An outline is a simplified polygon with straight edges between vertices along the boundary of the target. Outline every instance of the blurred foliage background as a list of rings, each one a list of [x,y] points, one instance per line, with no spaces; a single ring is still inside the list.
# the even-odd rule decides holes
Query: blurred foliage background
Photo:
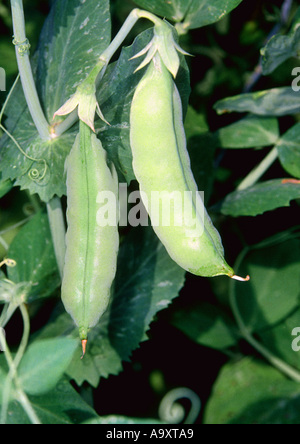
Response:
[[[119,413],[129,416],[156,417],[159,403],[164,394],[173,388],[186,386],[196,392],[204,405],[209,397],[220,368],[230,358],[222,353],[199,345],[191,341],[171,324],[172,314],[182,308],[191,306],[200,299],[212,303],[218,294],[218,301],[227,298],[228,291],[226,279],[210,280],[198,278],[188,275],[186,284],[181,295],[169,309],[159,314],[149,334],[151,339],[134,352],[130,363],[125,363],[123,373],[101,381],[100,386],[94,394],[95,407],[100,415]],[[192,31],[181,37],[181,46],[196,57],[189,58],[192,91],[190,103],[213,131],[241,118],[237,114],[218,116],[212,106],[220,99],[248,91],[259,62],[260,52],[271,33],[278,30],[282,0],[244,0],[238,8],[216,24]],[[222,222],[222,235],[229,262],[234,262],[238,253],[245,244],[251,245],[295,225],[299,212],[298,204],[294,202],[289,209],[281,209],[253,218],[218,218],[218,223]],[[216,150],[214,161],[214,182],[209,203],[211,207],[235,188],[242,178],[263,159],[266,153],[255,150]],[[0,64],[7,72],[7,90],[11,86],[17,73],[17,69],[12,38],[12,25],[8,0],[0,0]],[[51,5],[51,0],[24,0],[27,34],[32,47],[32,53],[37,49],[39,33]],[[259,90],[291,84],[291,72],[297,61],[289,60],[267,77],[260,76],[257,82],[252,85],[252,90]],[[9,221],[18,221],[18,213],[26,202],[25,194],[16,190],[1,201],[0,224],[2,228]],[[132,8],[136,6],[132,0],[113,0],[112,6],[114,33],[118,30]],[[263,178],[270,179],[284,175],[278,161]],[[47,304],[32,326],[37,329],[47,315]],[[143,30],[143,21],[136,26],[126,43],[131,44],[133,37]],[[290,117],[280,119],[281,130],[291,126]],[[92,393],[89,387],[82,387],[81,394],[88,400]],[[241,342],[241,350],[246,353],[255,353],[249,345]],[[5,94],[0,92],[0,105],[5,99]],[[282,28],[289,27],[289,20]],[[298,5],[294,2],[292,12]],[[16,344],[19,339],[16,334]]]

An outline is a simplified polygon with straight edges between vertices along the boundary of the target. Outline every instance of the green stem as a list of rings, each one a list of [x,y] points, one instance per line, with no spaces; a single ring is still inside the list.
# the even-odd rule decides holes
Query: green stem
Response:
[[[258,181],[266,172],[272,165],[276,160],[278,157],[278,151],[276,147],[272,149],[272,150],[259,165],[252,170],[248,175],[240,184],[236,190],[241,191],[250,187],[257,183]]]
[[[59,137],[60,136],[70,129],[78,120],[78,111],[76,108],[72,113],[67,116],[65,120],[55,127],[55,137]]]
[[[50,139],[49,126],[42,109],[37,92],[33,76],[29,58],[29,50],[30,46],[26,37],[24,13],[22,0],[11,0],[11,5],[14,35],[14,43],[16,47],[16,56],[21,80],[24,93],[29,110],[35,125],[39,133],[40,137],[44,140]]]
[[[159,18],[154,14],[144,10],[136,9],[133,11],[138,17],[139,18],[144,18],[153,22],[154,25],[157,26],[161,25],[163,23],[162,19]]]
[[[135,8],[129,15],[122,26],[118,33],[107,48],[101,55],[96,65],[86,80],[87,81],[94,77],[96,86],[98,86],[105,73],[106,68],[110,61],[113,56],[122,44],[132,29],[140,18],[144,18],[152,21],[155,25],[159,25],[163,21],[157,17],[153,14],[149,12]],[[57,137],[61,135],[69,129],[76,123],[78,119],[78,114],[76,109],[60,124],[55,128],[55,136]]]
[[[266,348],[260,343],[252,336],[251,332],[244,323],[244,322],[239,311],[234,292],[234,287],[235,283],[231,281],[230,288],[230,296],[229,294],[231,308],[235,318],[241,334],[244,339],[250,344],[268,361],[276,368],[295,382],[300,383],[300,372],[283,361],[274,355]],[[237,262],[236,266],[237,270],[243,259],[247,253],[249,249],[245,249],[243,253],[240,256]]]
[[[0,328],[0,341],[3,347],[6,359],[9,369],[8,375],[6,379],[2,402],[1,417],[0,424],[5,424],[6,421],[11,389],[12,381],[14,381],[15,389],[15,395],[17,399],[33,424],[41,424],[41,423],[30,403],[30,402],[23,390],[17,374],[17,368],[24,355],[28,342],[30,330],[30,323],[28,313],[25,305],[23,303],[20,307],[24,325],[23,337],[17,353],[14,360],[13,359],[6,342],[5,336]]]
[[[60,199],[58,197],[54,197],[47,205],[48,217],[52,236],[56,258],[61,278],[62,278],[64,265],[65,255],[66,250],[65,243],[65,233],[66,231],[63,212]]]
[[[139,9],[134,9],[129,15],[122,26],[118,33],[112,41],[108,47],[102,54],[99,60],[103,62],[107,65],[115,53],[119,48],[126,38],[139,19],[140,18],[138,14]]]
[[[122,26],[118,33],[113,40],[106,50],[102,54],[99,60],[103,62],[107,65],[115,53],[117,51],[139,19],[144,18],[153,21],[154,25],[159,26],[163,21],[155,15],[147,11],[141,10],[136,7],[129,15]]]
[[[99,59],[96,65],[91,72],[88,77],[85,81],[90,82],[95,81],[97,87],[103,76],[107,66],[115,53],[119,48],[127,36],[138,20],[137,9],[134,9],[129,15],[118,33],[106,50],[102,54]],[[78,113],[76,109],[61,123],[55,128],[55,136],[58,137],[64,133],[74,125],[78,120]]]

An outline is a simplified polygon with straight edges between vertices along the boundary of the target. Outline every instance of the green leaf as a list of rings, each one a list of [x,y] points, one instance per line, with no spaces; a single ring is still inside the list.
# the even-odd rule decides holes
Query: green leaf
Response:
[[[300,123],[297,123],[281,137],[276,146],[282,166],[288,173],[295,177],[300,178]]]
[[[13,187],[13,182],[12,184],[11,180],[7,179],[8,180],[1,180],[0,183],[0,198],[4,197]]]
[[[85,79],[97,62],[99,57],[110,43],[111,35],[110,4],[109,0],[91,0],[87,1],[77,0],[55,1],[43,28],[39,43],[39,53],[37,71],[37,83],[40,88],[40,93],[48,119],[51,121],[54,113],[65,103],[76,90],[77,86]]]
[[[228,348],[236,344],[238,336],[237,329],[232,319],[219,307],[206,303],[201,303],[196,306],[176,312],[172,320],[172,324],[182,331],[191,339],[197,343],[205,346],[220,350]]]
[[[97,414],[92,407],[89,406],[75,390],[67,379],[63,377],[58,383],[53,390],[41,396],[30,396],[30,401],[39,418],[43,424],[81,424],[82,422],[92,420],[92,418],[98,419]]]
[[[1,351],[0,354],[0,407],[2,403],[3,394],[5,386],[6,377],[8,376],[8,370],[6,360],[3,353]]]
[[[187,139],[209,132],[209,127],[206,120],[205,115],[203,114],[198,113],[192,106],[188,106],[187,114],[184,123],[186,135]]]
[[[8,276],[10,280],[16,283],[28,283],[26,290],[26,300],[28,302],[51,295],[57,289],[60,284],[60,278],[57,267],[52,241],[47,214],[43,213],[38,213],[22,228],[14,239],[8,251],[8,257],[15,260],[17,263],[16,267],[8,268]]]
[[[46,21],[40,37],[39,48],[32,60],[32,64],[36,77],[42,104],[50,123],[54,113],[75,91],[78,84],[84,80],[97,62],[100,55],[108,45],[110,41],[110,16],[108,0],[91,0],[87,2],[80,0],[67,0],[63,2],[56,0]],[[64,162],[74,142],[77,131],[76,126],[70,131],[57,139],[46,141],[41,140],[31,118],[20,83],[19,83],[12,95],[6,109],[7,118],[5,124],[8,131],[12,134],[26,154],[37,161],[30,160],[24,156],[7,136],[1,138],[0,149],[0,162],[3,179],[17,180],[15,185],[27,190],[32,194],[37,193],[43,201],[47,202],[55,195],[60,197],[66,193],[64,177]],[[43,180],[34,180],[29,173],[36,169]]]
[[[250,331],[256,332],[274,325],[281,322],[295,310],[299,307],[299,278],[300,256],[300,239],[296,237],[283,242],[271,243],[267,245],[251,247],[245,255],[237,271],[239,275],[249,274],[251,278],[250,282],[245,285],[238,283],[232,283],[234,295],[240,315],[244,323]]]
[[[300,15],[298,14],[288,35],[276,35],[271,38],[268,42],[266,46],[261,50],[262,58],[262,62],[263,74],[267,75],[271,73],[280,65],[290,58],[300,56],[300,34],[299,21]]]
[[[175,22],[179,22],[183,20],[190,6],[194,0],[174,0],[167,2],[164,0],[133,0],[139,6],[157,15],[159,15],[167,19],[171,20]]]
[[[220,20],[238,6],[243,0],[214,0],[213,2],[210,0],[193,0],[187,9],[187,13],[184,19],[183,28],[186,29],[193,29],[202,27],[216,22]]]
[[[94,418],[97,419],[98,417],[97,413],[88,405],[84,401],[80,395],[75,390],[64,376],[53,389],[45,394],[37,396],[33,396],[29,395],[30,402],[40,421],[44,424],[54,425],[59,424],[65,425],[80,424],[85,421],[90,421]],[[7,424],[30,424],[30,421],[27,415],[19,403],[14,401],[9,404],[9,414],[7,417]]]
[[[280,134],[279,129],[278,119],[271,117],[264,117],[252,115],[249,115],[237,122],[220,129],[215,134],[218,141],[218,146],[225,148],[246,148],[263,147],[273,145],[277,142]]]
[[[292,335],[293,330],[298,327],[300,327],[300,311],[299,306],[291,315],[286,318],[279,324],[272,327],[259,332],[258,333],[260,340],[268,350],[269,350],[276,356],[280,358],[291,366],[300,371],[300,353],[296,351],[292,348],[292,344],[296,337]]]
[[[270,366],[260,361],[256,361],[249,358],[246,358],[238,362],[230,362],[223,367],[215,384],[212,395],[205,410],[204,419],[204,424],[299,424],[300,418],[300,388],[298,384],[287,379],[280,373]]]
[[[97,131],[105,149],[117,168],[120,180],[129,183],[135,178],[132,166],[132,155],[130,143],[130,110],[133,96],[137,86],[144,74],[144,70],[134,73],[140,63],[139,59],[129,60],[149,43],[153,36],[153,30],[147,30],[138,36],[130,47],[123,48],[120,56],[118,62],[114,63],[109,66],[97,92],[97,97],[102,111],[110,126],[101,121],[96,122]],[[176,81],[182,100],[184,113],[186,113],[190,91],[190,86],[189,71],[184,57],[180,55],[181,66],[177,76]]]
[[[222,212],[223,214],[234,217],[247,216],[256,216],[281,207],[289,207],[292,200],[300,198],[300,183],[289,183],[282,179],[276,179],[258,184],[241,191],[236,191],[230,194],[218,205],[214,208]]]
[[[147,332],[156,313],[165,308],[177,297],[184,283],[186,273],[173,262],[151,228],[145,229],[133,229],[121,245],[118,261],[118,269],[109,307],[97,326],[90,331],[85,358],[80,360],[80,349],[75,354],[67,374],[80,385],[87,380],[94,388],[98,385],[100,377],[107,377],[111,374],[118,374],[122,369],[122,361],[128,361],[133,350],[137,348],[139,343],[147,339]],[[56,336],[72,332],[78,333],[69,315],[64,314],[48,324],[39,337],[44,338]]]
[[[268,90],[244,94],[224,99],[216,103],[214,107],[218,114],[221,114],[229,112],[250,112],[254,114],[265,116],[282,116],[292,114],[300,113],[299,95],[290,87],[282,87],[280,88],[275,88]]]
[[[15,186],[20,186],[22,190],[28,190],[32,194],[39,193],[41,200],[47,202],[56,194],[60,197],[66,193],[65,181],[61,179],[64,177],[64,162],[74,142],[77,131],[76,127],[70,132],[66,133],[57,139],[46,141],[41,140],[34,126],[30,124],[30,117],[25,113],[19,121],[17,128],[13,133],[16,139],[28,156],[40,160],[37,162],[27,159],[11,140],[5,139],[1,145],[1,152],[0,156],[2,173],[4,178],[8,179],[15,180]],[[34,180],[31,173],[37,169],[40,178],[45,177],[41,180]],[[14,99],[10,103],[12,105],[17,103],[18,97],[14,95]]]
[[[207,123],[203,114],[199,114],[191,107],[189,107],[187,113],[184,125],[187,139],[187,144],[191,162],[191,167],[199,190],[204,191],[205,195],[205,200],[208,201],[212,191],[214,179],[214,159],[216,148],[216,144],[214,136],[209,130]]]
[[[22,387],[27,394],[34,395],[40,395],[46,393],[55,387],[58,382],[61,378],[68,367],[75,351],[78,346],[78,342],[76,339],[66,338],[58,338],[54,339],[44,340],[33,342],[27,349],[19,367],[18,374]]]
[[[178,23],[184,21],[182,26],[185,30],[198,28],[217,22],[239,5],[242,0],[214,0],[213,4],[210,0],[174,0],[170,1],[160,0],[134,0],[136,4],[158,15]]]

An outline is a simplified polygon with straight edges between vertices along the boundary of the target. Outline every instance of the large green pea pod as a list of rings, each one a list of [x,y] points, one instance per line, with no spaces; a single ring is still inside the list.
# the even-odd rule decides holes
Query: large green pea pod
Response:
[[[89,329],[95,326],[108,306],[111,286],[115,277],[119,242],[117,215],[115,224],[106,225],[97,221],[97,215],[100,207],[99,192],[110,192],[110,197],[114,197],[117,211],[118,187],[117,174],[113,165],[108,166],[106,153],[100,141],[84,123],[80,122],[80,130],[66,163],[68,208],[67,213],[68,230],[66,236],[66,253],[62,289],[62,300],[67,311],[72,317],[79,329],[79,334],[82,341],[84,353]]]
[[[140,186],[141,196],[150,216],[153,227],[157,235],[166,248],[172,259],[184,269],[196,275],[207,277],[226,275],[236,278],[232,269],[226,262],[224,258],[224,251],[219,233],[214,226],[204,206],[191,170],[190,161],[186,145],[186,138],[183,125],[182,106],[180,97],[172,76],[157,53],[151,62],[144,76],[136,89],[131,108],[131,127],[130,134],[133,157],[133,168]],[[177,214],[179,207],[172,198],[181,195],[189,211],[182,210],[182,215]],[[165,224],[162,217],[167,205],[171,211],[170,224]],[[153,197],[156,193],[160,193],[159,205],[153,203]]]

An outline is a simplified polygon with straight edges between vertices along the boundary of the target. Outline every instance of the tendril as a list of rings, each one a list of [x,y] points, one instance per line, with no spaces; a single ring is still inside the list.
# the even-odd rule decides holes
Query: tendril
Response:
[[[201,410],[201,401],[199,397],[196,393],[191,390],[187,388],[177,388],[170,391],[163,399],[160,404],[159,409],[159,416],[162,421],[171,424],[179,424],[183,422],[185,424],[194,424],[198,417]],[[183,406],[176,401],[182,399],[187,399],[191,402],[191,407],[190,412],[186,416],[186,412]]]
[[[48,167],[47,162],[43,159],[38,159],[30,156],[22,149],[20,145],[16,140],[5,128],[1,123],[0,127],[5,133],[13,142],[17,147],[19,150],[26,158],[34,163],[42,163],[43,165],[43,170],[41,174],[36,168],[31,167],[29,172],[28,175],[31,180],[37,183],[40,183],[45,177],[47,173]]]
[[[23,56],[29,53],[31,46],[28,39],[26,38],[24,41],[20,42],[14,37],[12,42],[14,46],[16,46],[18,53],[21,56]]]
[[[45,178],[47,173],[48,167],[47,163],[45,159],[37,159],[28,155],[22,148],[16,140],[6,129],[2,124],[2,120],[4,113],[5,109],[16,86],[20,78],[20,74],[19,73],[9,93],[1,110],[0,115],[0,127],[7,136],[9,137],[19,150],[26,158],[34,163],[38,163],[43,164],[43,169],[41,174],[38,169],[31,166],[28,175],[31,180],[39,184]]]

